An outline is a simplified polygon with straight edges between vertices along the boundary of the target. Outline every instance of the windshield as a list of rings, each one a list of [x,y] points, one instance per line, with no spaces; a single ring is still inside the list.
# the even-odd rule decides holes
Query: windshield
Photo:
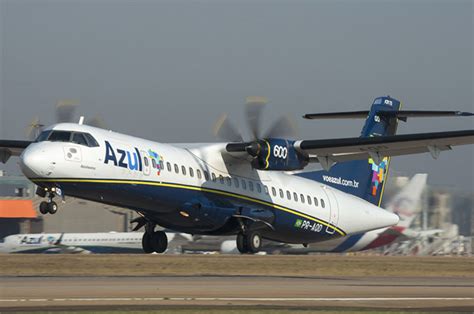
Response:
[[[53,130],[54,131],[48,130],[49,131],[44,131],[39,135],[35,141],[36,142],[50,141],[53,142],[68,142],[90,147],[99,147],[99,144],[91,134],[87,133],[78,132]]]

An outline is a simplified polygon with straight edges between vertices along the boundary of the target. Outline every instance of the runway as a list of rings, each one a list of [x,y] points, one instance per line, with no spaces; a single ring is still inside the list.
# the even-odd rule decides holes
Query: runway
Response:
[[[207,276],[162,276],[140,277],[0,277],[0,311],[28,309],[43,310],[66,309],[96,309],[105,306],[109,309],[131,306],[146,308],[202,306],[212,307],[229,306],[245,306],[253,308],[260,306],[288,309],[300,308],[309,309],[329,309],[346,308],[369,309],[468,310],[474,310],[474,283],[471,278],[447,277],[358,277],[336,276]]]

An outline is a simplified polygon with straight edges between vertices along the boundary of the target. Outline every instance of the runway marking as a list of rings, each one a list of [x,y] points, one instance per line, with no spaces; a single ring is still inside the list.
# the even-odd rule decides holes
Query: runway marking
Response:
[[[264,301],[343,301],[451,301],[474,300],[474,297],[373,297],[351,298],[316,298],[318,297],[300,298],[297,297],[293,298],[289,297],[285,298],[273,298],[251,297],[168,297],[119,297],[118,298],[110,297],[99,298],[95,297],[93,298],[55,298],[51,299],[41,298],[0,299],[0,302],[80,302],[89,302],[112,301]]]

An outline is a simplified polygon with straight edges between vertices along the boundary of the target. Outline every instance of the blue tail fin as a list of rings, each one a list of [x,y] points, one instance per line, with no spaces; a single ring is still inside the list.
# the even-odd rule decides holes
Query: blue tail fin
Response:
[[[297,174],[299,176],[318,181],[325,184],[368,201],[380,207],[383,194],[385,181],[389,171],[390,158],[385,158],[378,164],[371,159],[367,160],[360,160],[337,163],[328,171],[323,170]],[[378,114],[382,111],[399,111],[401,105],[399,101],[388,96],[386,97],[379,97],[374,100],[361,133],[361,137],[384,136],[395,135],[398,124],[397,117],[393,115],[388,115]]]

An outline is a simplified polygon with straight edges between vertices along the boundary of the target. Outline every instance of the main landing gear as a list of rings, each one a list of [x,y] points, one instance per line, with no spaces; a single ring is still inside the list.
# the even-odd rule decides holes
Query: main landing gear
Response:
[[[143,235],[142,242],[142,247],[144,252],[149,254],[154,252],[158,253],[162,253],[166,251],[168,244],[167,234],[163,231],[154,231],[155,225],[148,223],[145,228],[146,230]]]
[[[243,254],[248,253],[258,253],[262,245],[262,239],[260,233],[256,231],[249,231],[245,232],[240,232],[238,233],[236,241],[239,252]]]
[[[38,188],[36,194],[42,197],[48,197],[48,201],[42,201],[39,206],[39,209],[40,213],[44,215],[49,213],[50,214],[54,214],[58,211],[58,207],[57,203],[53,201],[53,199],[56,195],[56,188],[52,188],[49,192],[47,189]]]

